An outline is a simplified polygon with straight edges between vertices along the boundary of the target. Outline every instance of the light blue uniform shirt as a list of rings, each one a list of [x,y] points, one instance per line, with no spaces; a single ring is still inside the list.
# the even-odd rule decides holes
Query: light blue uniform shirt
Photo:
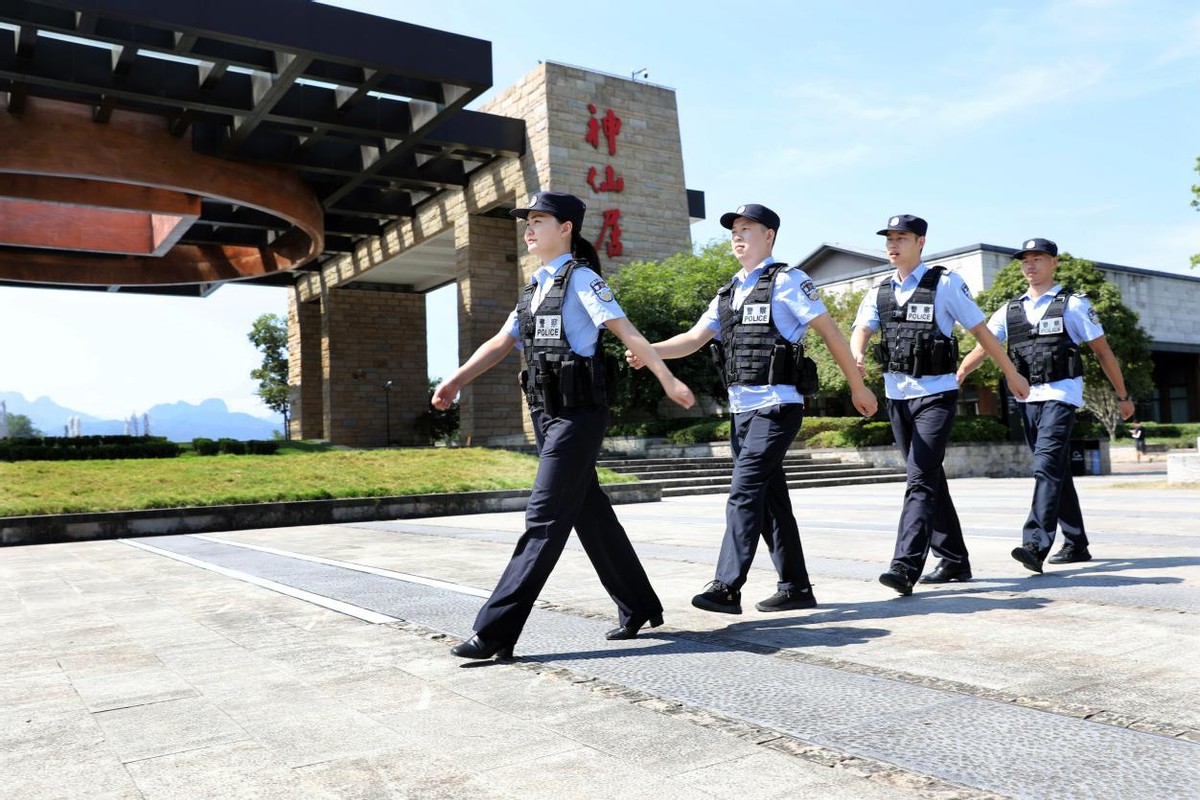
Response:
[[[972,298],[969,288],[957,273],[947,271],[942,274],[937,286],[934,305],[934,319],[943,335],[950,336],[956,321],[968,330],[985,321],[986,317]],[[911,399],[958,389],[955,372],[918,378],[900,372],[884,372],[886,398],[896,400]],[[875,332],[881,330],[877,301],[879,286],[873,285],[866,293],[856,315],[854,327],[863,327]],[[902,304],[910,297],[929,268],[922,262],[901,282],[895,272],[890,278],[897,304]]]
[[[1093,307],[1085,297],[1073,295],[1068,299],[1063,315],[1064,327],[1074,343],[1091,342],[1105,334]],[[1028,398],[1017,402],[1042,402],[1054,399],[1080,408],[1084,406],[1082,376],[1038,384],[1031,384]],[[1038,324],[1062,287],[1057,284],[1034,301],[1027,292],[1020,297],[1026,318],[1030,324]],[[1002,343],[1008,339],[1007,320],[1008,303],[996,310],[988,322],[988,327]]]
[[[798,342],[803,338],[812,319],[827,311],[808,275],[798,268],[777,271],[774,281],[771,303],[771,321],[782,336],[790,342]],[[803,403],[803,397],[794,385],[733,385],[728,388],[730,412],[741,413],[780,404]],[[731,299],[732,308],[739,309],[756,284],[764,268],[775,261],[769,255],[762,263],[747,274],[743,270],[733,277],[735,285]],[[720,339],[720,326],[718,310],[719,295],[711,301],[701,319]]]
[[[564,293],[561,324],[572,350],[582,356],[589,357],[594,355],[597,337],[596,332],[608,320],[626,317],[604,280],[592,268],[580,266],[574,270]],[[538,305],[550,287],[553,278],[571,258],[571,254],[564,254],[537,270],[531,280],[537,284],[530,310],[536,319]],[[520,334],[517,310],[513,309],[501,330],[517,340],[517,349],[523,349],[523,342]]]

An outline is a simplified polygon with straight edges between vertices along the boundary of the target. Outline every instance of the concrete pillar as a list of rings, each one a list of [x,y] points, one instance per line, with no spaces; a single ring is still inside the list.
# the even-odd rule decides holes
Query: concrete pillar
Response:
[[[461,362],[466,361],[479,345],[496,334],[515,305],[519,291],[525,277],[519,274],[517,262],[517,236],[515,220],[481,216],[465,216],[455,223],[456,268],[458,285],[459,353]],[[498,443],[502,438],[524,435],[526,412],[516,378],[523,364],[516,349],[506,359],[466,387],[460,397],[460,442],[480,446]]]
[[[428,408],[425,297],[390,284],[366,284],[359,282],[348,288],[327,290],[322,296],[324,339],[324,426],[327,439],[342,444],[362,447],[429,444],[417,431],[417,420]],[[383,388],[391,380],[392,389]]]
[[[295,439],[320,439],[325,437],[323,403],[322,337],[321,308],[319,301],[300,302],[298,290],[293,287],[288,300],[288,334],[290,403],[289,436]]]

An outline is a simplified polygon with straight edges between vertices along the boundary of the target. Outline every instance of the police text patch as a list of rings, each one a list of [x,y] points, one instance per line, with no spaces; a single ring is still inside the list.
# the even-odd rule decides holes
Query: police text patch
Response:
[[[801,291],[807,296],[809,300],[814,301],[818,300],[819,295],[814,283],[810,280],[805,280],[801,286]]]
[[[561,338],[562,332],[562,319],[561,315],[536,315],[536,321],[535,338],[540,339],[557,339]]]
[[[1063,333],[1063,319],[1059,317],[1048,319],[1043,319],[1038,322],[1038,335],[1053,335]]]
[[[742,324],[765,324],[770,322],[770,303],[747,303],[743,305]]]
[[[910,303],[907,305],[906,320],[912,322],[932,322],[934,318],[933,305],[931,304]]]
[[[1089,307],[1088,312],[1088,318],[1092,323],[1097,324],[1099,323],[1098,316],[1094,307]]]
[[[595,295],[603,302],[611,302],[614,298],[613,293],[602,278],[597,278],[590,283],[590,286]]]

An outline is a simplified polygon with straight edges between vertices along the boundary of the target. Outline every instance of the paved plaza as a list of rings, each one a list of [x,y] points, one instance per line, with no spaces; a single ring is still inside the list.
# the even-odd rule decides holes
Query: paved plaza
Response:
[[[1123,465],[1123,474],[1078,479],[1095,560],[1030,574],[1011,559],[1033,486],[1029,479],[953,479],[951,489],[967,534],[975,580],[918,589],[900,598],[875,580],[889,562],[903,483],[792,491],[820,607],[809,611],[763,614],[752,605],[774,592],[773,570],[763,552],[743,592],[743,616],[716,615],[693,609],[688,600],[710,580],[723,527],[724,496],[697,496],[616,507],[665,605],[665,626],[626,643],[603,640],[616,612],[572,539],[509,662],[465,662],[449,655],[499,574],[523,525],[518,512],[1,549],[0,797],[27,798],[945,798],[1186,798],[1200,794],[1200,491],[1165,488],[1162,464]]]

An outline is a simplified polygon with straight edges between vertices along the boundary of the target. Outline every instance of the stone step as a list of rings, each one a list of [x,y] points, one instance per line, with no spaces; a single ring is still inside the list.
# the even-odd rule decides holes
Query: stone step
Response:
[[[732,458],[728,456],[708,456],[694,458],[684,457],[662,458],[602,458],[597,461],[597,466],[615,469],[620,466],[628,465],[647,466],[666,466],[682,464],[695,464],[699,465],[716,464],[732,464]],[[784,459],[784,463],[835,463],[839,461],[836,457],[824,456],[816,457],[809,453],[788,453]]]
[[[608,465],[599,464],[596,466],[604,466],[613,471],[625,474],[650,474],[658,472],[686,472],[715,470],[729,472],[733,467],[732,459],[717,463],[698,463],[682,460],[667,464],[644,464],[633,461],[622,464]],[[838,459],[823,459],[810,461],[784,461],[783,468],[790,471],[805,471],[825,469],[844,465]],[[854,463],[845,465],[855,467],[863,465]]]
[[[637,476],[640,483],[655,483],[664,487],[689,484],[698,485],[729,485],[731,481],[731,472],[700,475],[689,473],[679,473],[657,474],[646,477]],[[882,475],[904,474],[892,468],[860,467],[855,464],[853,468],[843,469],[832,469],[802,473],[785,473],[787,481],[816,480],[834,478],[870,477]]]
[[[640,481],[655,481],[659,482],[674,481],[702,480],[716,478],[728,480],[732,473],[732,469],[680,469],[638,470],[614,470],[621,474],[635,477]],[[785,467],[784,471],[789,479],[807,477],[818,477],[831,474],[877,474],[880,470],[892,472],[892,468],[877,468],[869,464],[843,464],[836,463],[801,467]]]
[[[900,472],[861,476],[847,476],[824,478],[809,478],[787,481],[788,490],[795,489],[869,484],[891,482],[902,482],[906,480],[906,473]],[[662,488],[662,498],[709,494],[727,494],[731,485],[726,481],[724,484],[702,485],[689,484]]]

